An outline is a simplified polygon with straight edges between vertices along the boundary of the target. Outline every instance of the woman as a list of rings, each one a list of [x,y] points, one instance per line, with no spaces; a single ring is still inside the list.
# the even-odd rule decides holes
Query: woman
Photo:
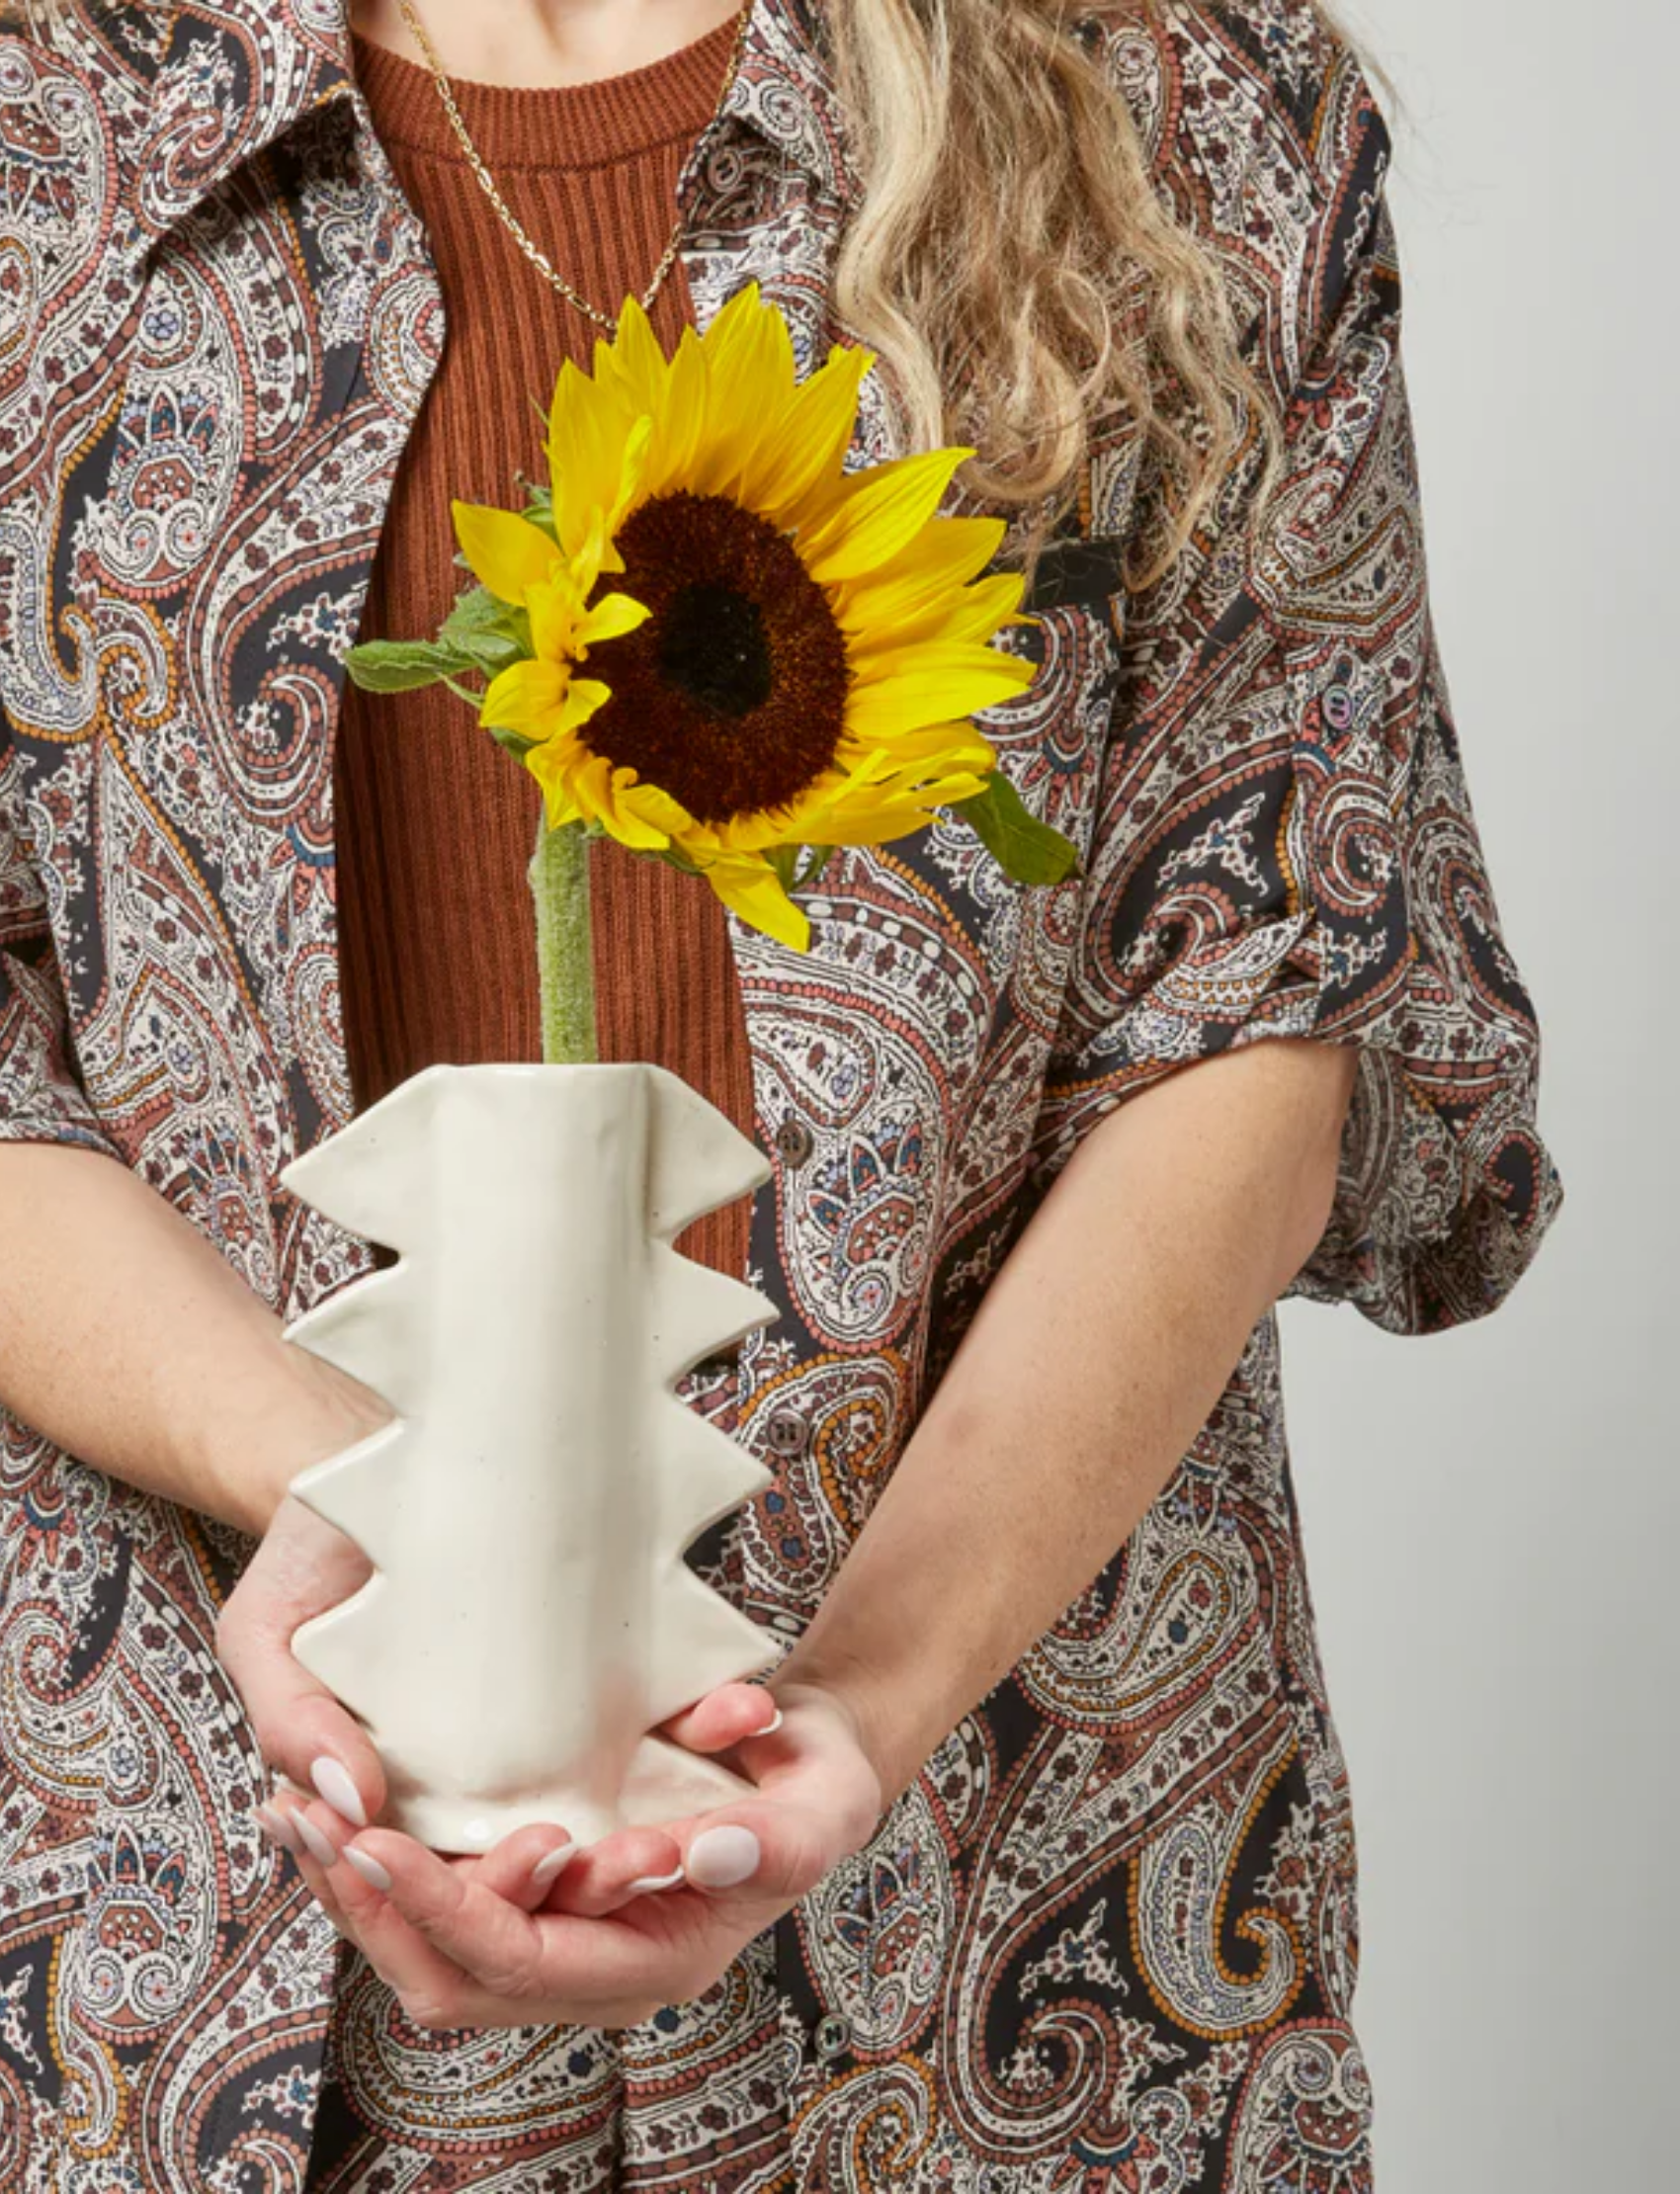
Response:
[[[1048,0],[688,0],[557,5],[64,0],[0,42],[5,262],[0,1038],[6,1720],[0,2046],[7,2187],[1236,2188],[1370,2185],[1371,2095],[1350,2013],[1359,1946],[1350,1794],[1321,1676],[1284,1435],[1275,1302],[1299,1291],[1420,1334],[1492,1310],[1529,1266],[1562,1194],[1535,1122],[1538,1033],[1485,875],[1429,618],[1381,117],[1353,51],[1307,0],[1121,0],[1072,18]],[[800,957],[725,917],[701,882],[595,845],[604,1054],[673,1062],[759,1137],[776,1177],[686,1245],[767,1288],[783,1317],[681,1391],[769,1464],[774,1482],[689,1557],[787,1648],[764,1687],[727,1685],[668,1727],[757,1784],[752,1802],[574,1850],[561,1821],[454,1861],[379,1826],[380,1763],[288,1652],[291,1632],[367,1573],[359,1553],[287,1496],[292,1476],[380,1421],[378,1400],[278,1335],[376,1254],[278,1186],[287,1162],[430,1057],[536,1056],[522,883],[535,789],[448,711],[347,693],[342,653],[358,633],[427,631],[455,592],[443,491],[508,502],[560,354],[588,362],[606,304],[643,291],[680,214],[652,319],[667,348],[750,279],[787,315],[803,372],[840,339],[878,349],[849,464],[960,438],[977,449],[956,506],[1022,517],[1037,680],[985,722],[1025,799],[1082,845],[1080,878],[1028,891],[946,831],[836,857]]]

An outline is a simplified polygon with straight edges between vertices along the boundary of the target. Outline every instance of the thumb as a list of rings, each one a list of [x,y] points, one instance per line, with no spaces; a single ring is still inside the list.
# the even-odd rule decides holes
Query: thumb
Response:
[[[281,1503],[260,1545],[223,1609],[216,1627],[216,1649],[242,1698],[265,1759],[303,1792],[315,1792],[356,1827],[377,1819],[387,1791],[381,1762],[361,1722],[293,1654],[292,1638],[300,1625],[349,1599],[374,1574],[371,1562],[356,1543],[289,1494]]]

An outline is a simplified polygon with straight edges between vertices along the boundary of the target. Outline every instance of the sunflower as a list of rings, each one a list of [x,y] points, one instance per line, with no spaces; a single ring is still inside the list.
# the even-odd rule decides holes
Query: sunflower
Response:
[[[799,849],[880,843],[925,828],[940,809],[970,802],[989,845],[1001,845],[979,815],[997,782],[995,751],[967,718],[1031,684],[1035,666],[986,643],[1017,613],[1025,580],[1017,571],[976,579],[1003,537],[1002,519],[934,515],[957,466],[974,451],[959,445],[844,473],[860,380],[875,354],[841,345],[800,384],[786,320],[749,283],[731,296],[703,336],[690,327],[667,360],[638,301],[627,296],[615,342],[597,341],[593,376],[563,362],[546,423],[549,486],[524,514],[457,501],[451,507],[463,559],[494,603],[501,650],[473,657],[491,675],[478,714],[540,780],[549,829],[578,824],[699,873],[742,919],[802,950],[809,924],[788,891]],[[1010,802],[1013,841],[1053,838]],[[625,582],[590,604],[603,571]]]

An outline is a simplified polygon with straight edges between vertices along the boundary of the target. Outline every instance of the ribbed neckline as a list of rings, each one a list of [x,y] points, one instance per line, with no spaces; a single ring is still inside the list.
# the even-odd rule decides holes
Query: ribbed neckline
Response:
[[[549,87],[506,87],[451,76],[451,87],[469,135],[492,172],[514,168],[578,169],[626,158],[673,141],[691,140],[716,111],[740,19],[735,14],[701,39],[638,68],[587,83]],[[356,75],[369,103],[379,139],[466,167],[466,162],[428,68],[352,32]]]

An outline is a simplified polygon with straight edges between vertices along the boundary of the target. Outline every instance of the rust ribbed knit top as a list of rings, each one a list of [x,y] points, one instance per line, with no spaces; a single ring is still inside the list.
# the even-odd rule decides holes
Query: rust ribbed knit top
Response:
[[[527,872],[543,804],[538,785],[445,687],[378,697],[347,684],[334,768],[343,1007],[354,1098],[361,1109],[429,1063],[541,1059],[534,927]],[[531,267],[472,175],[426,68],[357,37],[354,61],[381,142],[430,238],[445,304],[444,353],[399,467],[358,637],[430,635],[469,578],[455,562],[450,498],[518,507],[517,473],[544,478],[543,417],[563,356],[590,371],[599,328]],[[684,157],[717,104],[738,25],[733,17],[697,42],[630,73],[564,88],[511,89],[452,80],[465,127],[515,213],[565,279],[599,309],[616,316],[628,292],[642,297],[678,215],[674,189]],[[606,841],[592,845],[592,912],[600,1056],[657,1061],[682,1075],[750,1135],[753,1131],[749,1056],[723,909],[705,883]],[[738,1275],[745,1262],[749,1203],[744,1199],[697,1222],[680,1239],[685,1253]],[[680,257],[664,276],[649,318],[668,356],[693,312]]]

